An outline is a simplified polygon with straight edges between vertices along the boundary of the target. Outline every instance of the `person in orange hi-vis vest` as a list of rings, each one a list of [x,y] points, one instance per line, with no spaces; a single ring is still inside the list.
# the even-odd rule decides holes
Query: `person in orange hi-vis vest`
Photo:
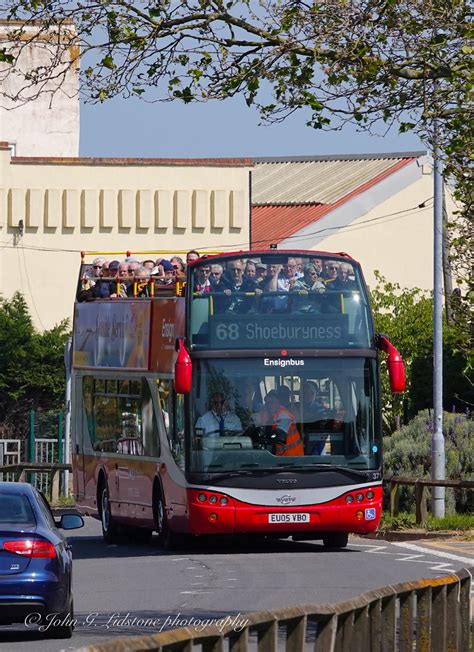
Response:
[[[304,456],[304,450],[303,443],[299,432],[297,428],[294,415],[288,408],[281,404],[281,400],[276,390],[271,390],[265,397],[265,405],[266,411],[271,419],[271,427],[274,432],[286,433],[286,440],[277,439],[275,446],[275,454],[279,456]]]

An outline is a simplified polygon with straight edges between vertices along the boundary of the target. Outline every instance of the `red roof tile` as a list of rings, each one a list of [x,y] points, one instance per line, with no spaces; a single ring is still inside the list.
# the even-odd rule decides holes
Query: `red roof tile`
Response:
[[[261,248],[267,247],[271,244],[277,244],[306,227],[316,222],[336,208],[342,205],[354,197],[366,191],[384,179],[415,160],[415,156],[398,161],[392,166],[369,181],[362,184],[334,203],[322,204],[315,203],[276,205],[257,205],[252,207],[251,236],[251,246]]]

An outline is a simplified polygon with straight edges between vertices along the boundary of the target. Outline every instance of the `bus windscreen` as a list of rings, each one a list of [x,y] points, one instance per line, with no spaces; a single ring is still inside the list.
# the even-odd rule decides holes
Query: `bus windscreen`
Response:
[[[194,380],[191,398],[191,427],[188,468],[193,473],[240,472],[271,468],[275,469],[332,465],[337,465],[357,470],[378,469],[381,457],[381,429],[377,418],[378,394],[375,358],[303,358],[195,359],[194,364]]]

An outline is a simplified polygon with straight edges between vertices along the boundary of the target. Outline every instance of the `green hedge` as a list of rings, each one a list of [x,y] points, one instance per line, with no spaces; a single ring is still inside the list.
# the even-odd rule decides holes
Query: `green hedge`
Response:
[[[421,479],[431,479],[431,440],[433,429],[433,412],[424,410],[405,426],[391,435],[384,438],[385,477],[395,475]],[[469,415],[448,413],[443,414],[443,431],[445,438],[446,470],[446,479],[455,480],[472,480],[474,476],[473,468],[474,424]],[[472,512],[474,507],[473,490],[458,490],[446,489],[446,514]],[[414,488],[401,486],[400,490],[399,510],[406,512],[415,512]],[[386,488],[385,501],[388,505],[388,488]]]

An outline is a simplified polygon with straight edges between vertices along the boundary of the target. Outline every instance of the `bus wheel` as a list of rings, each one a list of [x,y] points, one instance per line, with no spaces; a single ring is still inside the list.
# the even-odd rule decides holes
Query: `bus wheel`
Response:
[[[325,548],[346,548],[348,541],[348,533],[332,533],[324,536],[323,539],[323,543]]]
[[[180,548],[181,541],[179,535],[174,533],[170,530],[166,513],[165,505],[161,490],[156,485],[153,494],[153,508],[156,530],[158,534],[158,541],[161,548],[165,550],[175,550]]]
[[[106,543],[118,543],[120,538],[119,535],[119,528],[115,523],[111,514],[108,489],[105,481],[101,488],[100,497],[100,511],[102,530],[103,538]]]

